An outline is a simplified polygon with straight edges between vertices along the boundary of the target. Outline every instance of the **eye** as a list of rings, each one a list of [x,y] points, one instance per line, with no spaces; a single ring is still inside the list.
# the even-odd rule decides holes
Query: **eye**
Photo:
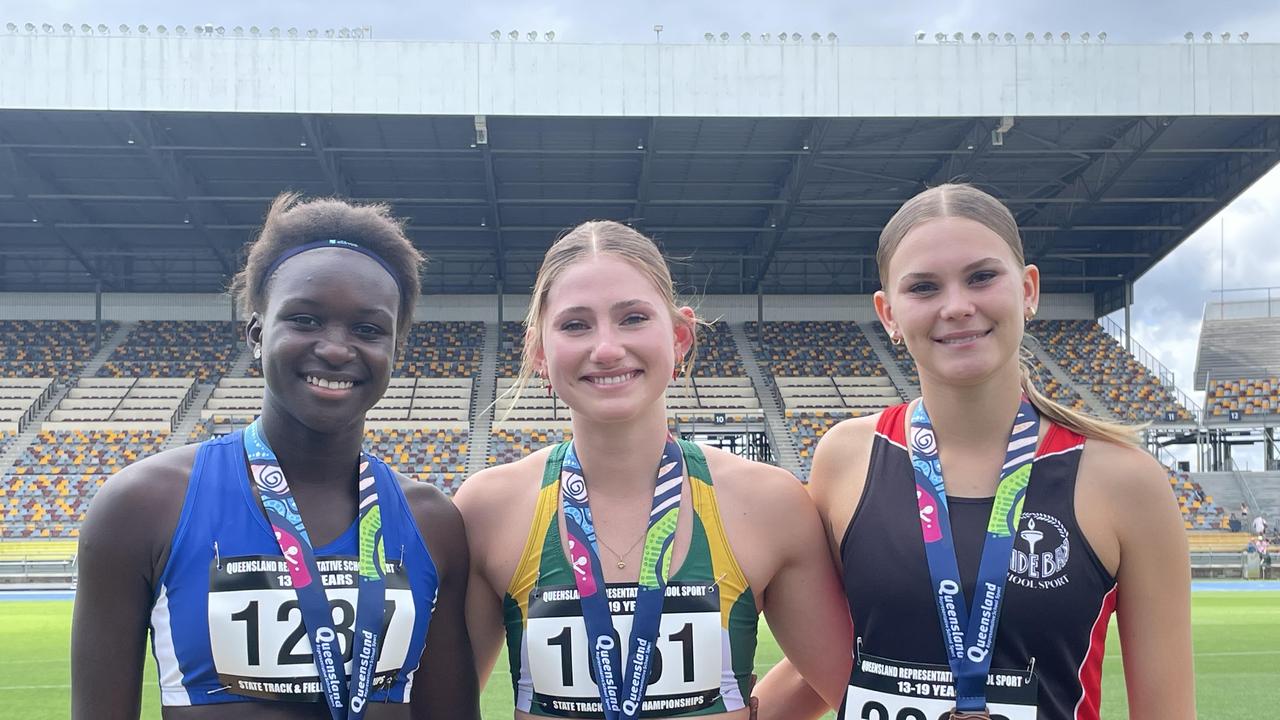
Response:
[[[989,282],[997,277],[998,273],[992,270],[982,270],[974,273],[970,278],[970,282],[974,284],[984,284]]]
[[[357,335],[376,336],[380,336],[385,334],[385,330],[379,326],[369,323],[362,323],[355,326],[354,331]]]
[[[931,282],[918,282],[908,286],[908,292],[915,294],[926,294],[936,290],[936,285]]]
[[[311,328],[312,327],[319,327],[320,323],[318,319],[313,316],[300,314],[288,317],[287,321],[298,326]]]
[[[562,323],[559,329],[564,332],[579,332],[588,329],[587,324],[579,320],[569,320]]]
[[[632,313],[623,318],[622,324],[626,325],[629,324],[637,324],[645,322],[649,320],[648,316],[642,313]]]

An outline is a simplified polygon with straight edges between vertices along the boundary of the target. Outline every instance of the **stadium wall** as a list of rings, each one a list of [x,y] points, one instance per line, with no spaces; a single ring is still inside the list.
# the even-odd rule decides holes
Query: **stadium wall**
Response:
[[[0,108],[120,111],[171,111],[614,117],[947,117],[1167,115],[1280,115],[1280,45],[1235,43],[1147,45],[1067,42],[925,43],[901,46],[847,46],[827,41],[794,43],[604,44],[493,41],[474,43],[250,37],[106,36],[15,34],[0,36]]]
[[[223,294],[179,294],[103,293],[102,298],[102,319],[126,322],[145,320],[228,320],[232,317],[230,297]],[[764,320],[840,320],[873,321],[875,317],[871,295],[764,295]],[[0,293],[0,319],[50,319],[95,320],[95,296],[91,293]],[[497,295],[433,295],[422,298],[415,313],[418,320],[429,320],[497,322]],[[757,295],[710,295],[687,300],[706,318],[745,322],[757,319]],[[1043,319],[1094,319],[1094,298],[1087,294],[1049,294],[1042,298],[1037,317]],[[528,295],[503,295],[503,320],[516,321],[524,319],[528,304]]]

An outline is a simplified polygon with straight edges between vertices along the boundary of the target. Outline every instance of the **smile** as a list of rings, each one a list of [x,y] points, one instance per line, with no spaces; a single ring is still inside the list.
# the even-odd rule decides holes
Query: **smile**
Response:
[[[356,384],[352,381],[334,380],[328,380],[312,376],[306,376],[305,380],[308,384],[327,389],[341,390],[350,389]]]
[[[638,371],[630,371],[622,374],[609,376],[586,376],[586,381],[596,385],[605,386],[621,384],[636,377],[641,373]]]
[[[989,329],[985,331],[978,331],[967,333],[950,335],[943,338],[935,339],[935,342],[946,345],[961,345],[969,343],[988,335],[993,331]]]

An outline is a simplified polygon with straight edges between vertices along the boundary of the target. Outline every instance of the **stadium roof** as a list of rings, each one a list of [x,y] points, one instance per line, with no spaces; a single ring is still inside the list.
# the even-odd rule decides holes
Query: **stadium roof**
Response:
[[[924,187],[954,179],[976,182],[1010,204],[1024,232],[1028,258],[1042,267],[1045,292],[1094,294],[1099,314],[1122,304],[1124,283],[1140,276],[1280,159],[1280,115],[1207,114],[1194,102],[1185,113],[1098,114],[1087,112],[1034,116],[984,114],[1001,103],[983,101],[952,118],[907,110],[892,116],[795,116],[784,98],[773,118],[765,107],[751,117],[660,112],[634,116],[376,112],[247,111],[147,109],[171,103],[94,103],[19,102],[33,82],[15,94],[1,90],[0,132],[0,291],[166,291],[212,292],[223,288],[273,195],[283,190],[390,202],[409,222],[410,236],[434,258],[424,279],[428,293],[527,292],[543,252],[560,231],[585,219],[608,218],[628,222],[658,238],[679,262],[678,280],[705,293],[869,293],[878,287],[873,256],[879,230],[898,205]],[[1181,101],[1150,102],[1151,109],[1178,109]],[[921,82],[940,83],[934,67]]]

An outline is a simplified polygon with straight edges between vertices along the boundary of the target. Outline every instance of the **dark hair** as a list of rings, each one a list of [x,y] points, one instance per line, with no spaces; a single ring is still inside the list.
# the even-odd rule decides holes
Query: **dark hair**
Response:
[[[400,300],[397,316],[397,342],[402,344],[407,337],[421,286],[419,272],[426,259],[405,235],[403,221],[392,216],[390,207],[385,204],[358,204],[335,198],[302,199],[300,194],[289,192],[277,196],[271,205],[262,228],[257,237],[247,245],[245,265],[232,281],[231,290],[240,307],[247,311],[262,312],[267,304],[268,270],[276,259],[287,250],[310,242],[334,239],[355,242],[380,256],[392,270],[398,284]]]

